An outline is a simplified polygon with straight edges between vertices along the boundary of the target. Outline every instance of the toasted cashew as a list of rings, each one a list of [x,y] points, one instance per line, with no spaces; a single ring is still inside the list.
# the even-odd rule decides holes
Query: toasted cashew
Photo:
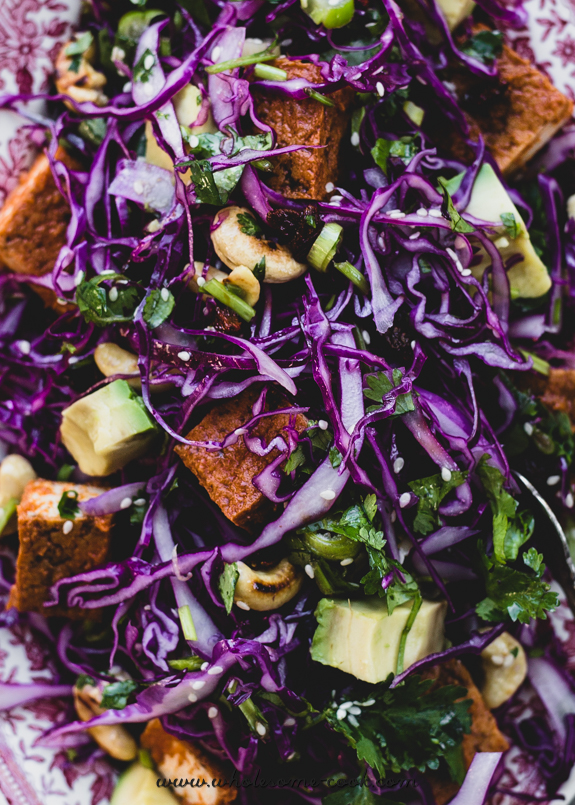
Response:
[[[56,88],[59,93],[67,96],[78,103],[87,102],[92,102],[100,106],[106,105],[108,99],[102,90],[107,80],[104,74],[94,69],[91,63],[95,56],[95,49],[92,44],[80,57],[79,66],[77,71],[70,69],[72,64],[72,57],[66,53],[68,47],[72,44],[74,40],[70,40],[63,46],[58,55],[55,63],[56,73]]]
[[[118,374],[125,375],[136,375],[126,381],[130,385],[136,389],[141,390],[141,381],[138,366],[138,360],[136,355],[120,347],[116,344],[112,342],[103,342],[97,346],[94,352],[94,360],[99,370],[107,377]],[[150,383],[150,392],[163,392],[172,388],[172,383]]]
[[[137,756],[138,748],[134,739],[128,731],[121,725],[104,725],[88,728],[87,731],[100,747],[112,757],[125,761],[132,760]],[[102,694],[98,687],[90,685],[85,685],[81,688],[74,687],[74,702],[76,711],[81,721],[88,721],[94,716],[105,712],[101,707]]]
[[[265,283],[284,283],[297,278],[306,272],[307,266],[296,261],[287,248],[243,232],[241,223],[238,219],[238,215],[246,215],[249,219],[254,217],[248,209],[232,206],[219,211],[214,220],[215,229],[210,234],[217,256],[232,270],[241,266],[254,267],[265,257]]]
[[[20,502],[26,485],[37,477],[35,472],[28,460],[18,454],[12,454],[5,457],[0,464],[0,521],[5,523],[3,528],[0,527],[0,534],[5,535],[13,533],[17,530],[17,521],[14,507]]]
[[[484,682],[481,692],[486,705],[491,709],[497,708],[514,694],[526,678],[527,670],[527,662],[525,652],[520,643],[507,632],[504,632],[481,652],[482,664],[484,675]]]
[[[292,599],[300,591],[303,581],[302,571],[284,558],[279,564],[268,570],[256,570],[241,562],[236,563],[239,573],[234,595],[235,602],[242,609],[252,609],[258,611],[267,611],[277,609]]]
[[[243,297],[247,303],[253,308],[258,301],[260,296],[260,283],[251,270],[245,266],[239,266],[234,268],[228,277],[223,282],[232,284],[243,292]]]

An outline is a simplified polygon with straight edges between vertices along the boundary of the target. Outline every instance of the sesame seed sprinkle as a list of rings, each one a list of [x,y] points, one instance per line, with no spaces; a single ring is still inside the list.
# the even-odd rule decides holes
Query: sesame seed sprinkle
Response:
[[[132,504],[132,500],[130,497],[126,497],[124,498],[123,498],[120,504],[120,509],[125,509],[129,508]]]
[[[383,98],[385,91],[382,82],[377,82],[376,85],[376,90],[379,96]]]
[[[207,662],[202,663],[201,667],[201,671],[206,671],[209,666],[209,662],[205,661]]]
[[[354,715],[350,713],[348,716],[348,720],[355,728],[359,727],[359,723],[357,719]]]
[[[217,718],[219,712],[217,708],[213,706],[209,708],[207,713],[208,717],[209,718],[213,720],[213,719]]]
[[[428,213],[427,209],[425,208],[419,208],[416,212],[417,215],[421,217],[427,217]]]
[[[196,703],[198,700],[198,698],[196,694],[194,693],[190,693],[188,696],[188,700],[193,703]]]
[[[191,353],[187,351],[181,351],[177,355],[179,359],[185,362],[190,360],[191,356]]]
[[[249,611],[250,609],[249,605],[246,603],[242,601],[236,601],[236,606],[241,609],[245,611]]]
[[[362,336],[364,341],[367,346],[369,346],[371,342],[371,337],[368,331],[366,330],[362,330]]]
[[[527,422],[525,423],[524,424],[524,430],[527,435],[530,436],[533,434],[534,429],[532,424],[528,422]]]
[[[191,684],[192,689],[196,690],[200,690],[204,687],[205,687],[206,683],[204,680],[196,680]]]
[[[118,297],[118,291],[117,287],[113,286],[109,291],[108,295],[110,300],[110,301],[114,302],[117,301]]]
[[[210,675],[218,675],[222,673],[224,669],[220,666],[216,665],[207,670],[207,674]]]
[[[162,288],[160,293],[161,299],[166,302],[169,298],[170,294],[168,289],[164,287],[165,288]]]
[[[202,276],[200,276],[196,278],[197,285],[201,288],[202,287],[206,284],[206,279]]]
[[[358,132],[353,132],[350,139],[352,146],[358,146],[360,142],[360,136]]]
[[[559,483],[560,481],[560,476],[558,475],[554,475],[548,477],[546,482],[548,486],[553,486]]]
[[[328,422],[327,421],[322,419],[318,421],[318,427],[322,430],[327,430],[328,426]]]
[[[306,574],[307,574],[310,579],[314,579],[315,575],[315,572],[311,564],[307,564],[304,569]]]
[[[441,470],[441,476],[443,481],[447,483],[447,482],[451,481],[452,475],[452,473],[450,469],[444,466]]]
[[[573,495],[570,492],[566,495],[565,500],[565,506],[568,508],[573,508],[574,504],[574,499]]]
[[[410,503],[411,499],[411,494],[407,492],[403,492],[405,493],[402,493],[399,499],[399,505],[401,508],[405,508]]]
[[[323,490],[320,494],[320,498],[321,496],[324,500],[329,501],[335,499],[336,495],[335,491],[331,490],[327,489],[329,490]]]
[[[403,468],[405,464],[403,457],[397,457],[394,461],[393,466],[393,470],[395,474],[398,474]]]
[[[134,505],[137,506],[141,506],[139,507],[146,505],[146,501],[147,502],[145,498],[139,498],[134,501]]]
[[[262,736],[266,735],[267,730],[265,726],[260,722],[256,722],[256,731],[258,735]]]
[[[432,217],[439,218],[443,217],[442,216],[441,210],[437,208],[433,208],[428,210],[428,214]]]
[[[347,566],[351,565],[354,561],[354,559],[350,557],[348,557],[342,560],[341,559],[340,565],[344,567]]]
[[[331,193],[335,188],[335,186],[333,182],[327,182],[325,185],[325,190],[327,193]]]
[[[64,524],[62,529],[64,534],[68,534],[72,531],[73,527],[73,521],[71,520],[66,520]]]

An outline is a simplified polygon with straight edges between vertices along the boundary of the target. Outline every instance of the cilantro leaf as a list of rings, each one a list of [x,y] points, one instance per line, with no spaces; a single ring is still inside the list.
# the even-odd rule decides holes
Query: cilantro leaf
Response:
[[[404,136],[396,140],[387,140],[382,138],[378,138],[375,145],[371,150],[371,154],[375,162],[383,171],[387,176],[388,161],[389,157],[398,157],[407,165],[418,152],[419,148],[415,141],[415,137]]]
[[[501,55],[503,47],[503,34],[499,31],[483,30],[471,37],[461,48],[462,52],[484,63],[489,63],[493,61]]]
[[[477,466],[477,472],[490,501],[493,517],[493,534],[494,554],[497,561],[503,564],[508,560],[516,561],[520,547],[531,537],[534,529],[534,519],[532,514],[527,510],[517,513],[518,502],[504,489],[505,479],[501,472],[496,468],[487,464],[488,455],[483,455]]]
[[[263,233],[262,228],[253,216],[245,213],[239,213],[237,216],[237,220],[240,225],[240,231],[248,236],[261,237]]]
[[[384,372],[379,372],[374,375],[366,375],[368,387],[363,390],[364,396],[369,399],[377,401],[380,405],[370,406],[366,409],[368,413],[378,410],[387,402],[387,398],[391,391],[401,383],[403,377],[402,372],[398,369],[394,369],[392,373],[392,380],[390,380]],[[397,396],[395,400],[394,416],[398,416],[415,409],[413,401],[412,393],[408,392]]]
[[[103,274],[82,282],[76,290],[76,302],[86,322],[91,322],[102,327],[115,323],[123,323],[131,321],[136,308],[140,301],[140,289],[131,285],[121,284],[114,286],[117,293],[112,300],[105,289],[99,286],[105,281],[126,280],[122,274]]]
[[[508,235],[512,239],[516,239],[519,234],[520,229],[518,221],[513,213],[501,213],[500,217]]]
[[[78,492],[75,490],[68,490],[63,493],[57,506],[61,519],[74,520],[76,515],[80,513],[80,509],[78,505]]]
[[[164,322],[172,312],[175,302],[173,294],[166,288],[150,290],[144,303],[143,318],[150,329],[154,329]]]
[[[89,31],[79,34],[77,34],[75,40],[70,43],[66,48],[65,55],[71,57],[71,62],[68,69],[72,72],[78,73],[80,68],[83,54],[90,48],[93,42],[93,34]]]
[[[404,567],[384,553],[382,549],[384,544],[382,533],[373,531],[366,533],[362,530],[361,535],[366,537],[365,541],[371,570],[361,579],[366,596],[378,594],[380,598],[385,598],[389,615],[391,615],[396,607],[409,601],[420,594],[418,584]],[[381,547],[377,547],[376,540],[380,536],[382,540]],[[385,579],[386,587],[382,585]]]
[[[223,571],[218,580],[218,586],[220,594],[224,603],[227,614],[230,614],[234,601],[234,595],[237,582],[239,578],[239,571],[236,563],[226,564]]]
[[[474,231],[475,227],[468,223],[460,214],[456,209],[452,199],[445,185],[441,179],[438,180],[443,189],[443,198],[442,213],[444,218],[450,222],[452,230],[459,233],[469,233]]]
[[[480,602],[476,608],[477,615],[486,621],[503,621],[509,618],[514,622],[528,623],[531,618],[547,619],[547,612],[553,611],[558,606],[558,597],[542,579],[545,568],[542,555],[537,552],[535,548],[530,548],[523,556],[523,562],[531,572],[521,571],[500,563],[485,554],[484,547],[480,542],[479,547],[485,576],[487,597]]]
[[[329,450],[329,454],[330,462],[333,468],[338,468],[341,464],[343,460],[343,456],[335,446],[331,446]]]
[[[464,471],[452,471],[449,481],[445,481],[440,474],[409,482],[409,487],[418,496],[417,513],[413,524],[414,530],[424,535],[429,534],[439,526],[438,510],[441,503],[448,493],[465,482],[468,473]]]
[[[285,464],[283,469],[286,474],[290,474],[292,472],[300,466],[306,463],[306,457],[303,449],[301,445],[298,445],[295,450],[293,450]]]
[[[199,202],[215,205],[220,205],[226,201],[220,195],[214,176],[211,165],[207,160],[197,160],[189,163],[189,168],[196,197]]]
[[[129,679],[116,682],[106,685],[103,690],[102,695],[101,707],[105,709],[116,709],[114,710],[124,709],[127,705],[130,694],[134,692],[138,686],[134,681]]]
[[[325,718],[333,729],[345,736],[348,742],[356,751],[359,760],[365,761],[382,777],[390,770],[395,773],[416,769],[423,772],[427,769],[436,770],[449,751],[461,744],[464,733],[470,733],[471,718],[468,712],[470,700],[458,701],[468,692],[463,688],[449,684],[432,690],[433,680],[423,680],[417,676],[410,676],[394,689],[389,689],[389,679],[384,683],[366,686],[358,686],[345,691],[345,699],[357,701],[362,713],[352,720],[348,717],[337,719],[338,704],[334,704],[324,711]],[[361,707],[362,696],[372,702],[369,706]]]
[[[88,675],[84,674],[80,674],[76,680],[75,687],[79,690],[88,685],[93,686],[97,685],[94,678]]]
[[[265,275],[266,268],[265,255],[257,262],[253,269],[253,273],[255,277],[259,282],[263,282]],[[238,219],[240,217],[238,214]]]
[[[157,60],[155,54],[150,49],[146,49],[138,61],[134,66],[133,71],[133,81],[136,82],[147,83],[150,79],[153,70]]]

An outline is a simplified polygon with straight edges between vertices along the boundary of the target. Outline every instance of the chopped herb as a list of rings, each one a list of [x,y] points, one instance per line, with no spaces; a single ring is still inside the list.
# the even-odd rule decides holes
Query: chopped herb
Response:
[[[239,213],[237,216],[237,220],[240,225],[240,231],[244,234],[260,238],[263,234],[262,228],[253,216],[243,213]]]
[[[56,476],[56,480],[61,482],[65,482],[69,480],[73,472],[77,465],[63,464],[58,471]]]
[[[266,268],[266,260],[264,255],[253,268],[253,273],[255,277],[260,283],[264,281]]]
[[[187,604],[178,608],[178,615],[184,636],[185,639],[189,641],[197,641],[197,634],[195,626],[189,605]]]
[[[456,209],[452,199],[442,179],[439,179],[439,183],[443,188],[443,198],[442,213],[444,218],[450,222],[451,228],[454,231],[460,233],[469,233],[474,231],[475,227],[468,223],[460,214]]]
[[[361,715],[356,716],[358,727],[354,726],[349,717],[337,719],[338,704],[334,702],[323,714],[332,728],[343,735],[355,750],[359,761],[364,761],[381,776],[385,776],[390,770],[394,773],[416,769],[424,773],[426,769],[437,770],[449,751],[460,745],[464,734],[470,732],[471,718],[468,711],[471,700],[461,700],[467,692],[465,688],[446,684],[431,691],[433,680],[423,680],[417,676],[408,676],[404,682],[393,689],[389,688],[390,680],[374,685],[358,684],[343,692],[347,701],[358,701]],[[361,708],[361,701],[376,700],[369,707]]]
[[[366,409],[368,413],[379,410],[382,406],[393,399],[393,397],[388,397],[391,391],[401,383],[403,376],[401,370],[395,368],[392,372],[392,380],[383,372],[379,372],[374,375],[366,375],[366,379],[369,387],[363,390],[364,396],[369,399],[378,401],[378,405],[370,406]],[[414,410],[415,407],[413,402],[412,393],[410,392],[395,396],[395,405],[393,415],[398,416]]]
[[[440,474],[435,475],[409,482],[409,488],[418,496],[417,513],[413,524],[414,530],[421,534],[426,535],[435,530],[439,525],[438,509],[443,499],[455,488],[464,483],[467,477],[467,471],[452,471],[450,479],[446,482]]]
[[[484,63],[489,63],[493,61],[501,55],[503,47],[503,34],[499,31],[483,30],[471,37],[461,48],[462,52]]]
[[[77,34],[75,40],[68,45],[65,52],[65,55],[71,57],[71,62],[69,68],[70,72],[78,73],[81,65],[82,57],[86,51],[90,48],[93,42],[93,36],[91,32],[88,31],[80,34]]]
[[[199,202],[215,205],[221,205],[223,202],[219,191],[215,181],[211,165],[207,160],[197,160],[189,163],[189,167],[196,197]]]
[[[370,151],[375,162],[383,171],[387,176],[389,157],[396,157],[401,159],[405,164],[409,164],[411,160],[420,150],[415,137],[404,136],[396,140],[387,140],[382,138],[378,138],[375,145]]]
[[[343,456],[335,446],[334,446],[329,449],[329,454],[330,462],[333,468],[338,468],[341,464],[343,460]]]
[[[84,674],[80,674],[76,680],[75,687],[79,690],[88,685],[95,686],[96,684],[95,680],[91,676]]]
[[[519,223],[513,213],[501,213],[500,216],[501,219],[508,235],[511,239],[515,239],[519,235],[520,231]]]
[[[16,513],[19,500],[13,496],[0,506],[0,536]]]
[[[76,301],[80,311],[87,322],[91,322],[102,327],[115,323],[122,323],[131,321],[136,308],[140,301],[141,295],[140,288],[125,284],[115,286],[117,291],[117,298],[112,301],[104,288],[100,287],[104,281],[125,280],[124,274],[103,274],[82,282],[76,290]]]
[[[283,469],[286,474],[290,474],[292,472],[300,466],[306,463],[306,457],[303,449],[301,445],[298,445],[295,450],[293,450],[285,464]]]
[[[78,492],[75,490],[68,490],[63,493],[58,504],[58,511],[62,519],[71,520],[75,520],[76,515],[80,513],[80,509],[78,505]]]
[[[78,128],[80,135],[94,145],[100,145],[106,135],[107,127],[107,122],[105,118],[101,117],[84,119],[81,123]]]
[[[146,49],[134,67],[133,72],[133,81],[136,82],[147,83],[150,79],[154,68],[156,64],[156,57],[150,49]],[[150,66],[146,68],[146,63],[150,64]],[[151,56],[152,62],[150,63],[150,58]]]
[[[223,571],[218,580],[218,588],[224,604],[227,614],[230,614],[234,601],[234,595],[237,582],[239,578],[239,571],[236,563],[226,563]]]
[[[396,671],[398,675],[402,673],[404,669],[404,661],[405,649],[407,638],[419,611],[423,600],[420,592],[418,591],[414,598],[411,610],[402,633],[398,650],[397,667]]]
[[[143,314],[143,318],[150,329],[154,329],[164,322],[170,315],[173,309],[175,302],[173,294],[165,288],[149,291],[144,304]]]
[[[102,692],[102,696],[101,707],[105,709],[111,709],[118,710],[123,709],[127,706],[129,696],[137,689],[138,685],[132,680],[124,680],[112,683],[105,686]]]
[[[545,568],[542,555],[537,552],[535,548],[530,548],[522,557],[524,563],[531,572],[521,571],[500,563],[486,555],[483,544],[479,543],[480,558],[484,571],[487,597],[480,602],[476,608],[477,615],[486,621],[503,621],[509,618],[514,622],[527,623],[533,618],[547,619],[547,612],[551,612],[559,605],[558,597],[542,579]]]
[[[141,765],[148,769],[155,770],[155,765],[151,757],[150,752],[146,749],[141,749],[141,747],[138,751],[138,759]]]

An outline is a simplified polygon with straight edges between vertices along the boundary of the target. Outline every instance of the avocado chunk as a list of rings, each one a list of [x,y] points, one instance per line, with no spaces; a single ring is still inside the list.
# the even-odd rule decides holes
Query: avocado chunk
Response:
[[[158,773],[136,761],[119,778],[110,801],[110,805],[178,805],[179,800],[167,789],[157,786]]]
[[[76,401],[62,412],[61,434],[62,442],[77,462],[81,471],[91,476],[107,476],[125,466],[128,462],[145,454],[151,446],[158,432],[157,426],[145,408],[142,398],[136,394],[125,380],[117,380]]]
[[[500,252],[504,265],[509,258],[519,254],[524,258],[507,271],[512,298],[534,298],[544,295],[551,287],[551,279],[545,266],[533,248],[528,231],[517,209],[491,165],[485,164],[480,168],[473,186],[469,202],[464,212],[479,219],[493,223],[494,234],[489,237]],[[482,249],[482,262],[472,268],[473,275],[480,280],[485,270],[492,261]],[[459,174],[444,184],[451,195],[459,188],[464,174]],[[502,221],[502,216],[512,215],[515,220],[516,237],[512,237]]]
[[[412,607],[412,601],[396,607],[389,616],[385,600],[375,597],[358,600],[327,598],[321,599],[315,613],[318,625],[312,641],[311,654],[313,660],[339,669],[367,682],[374,683],[383,681],[396,670],[400,640]],[[442,649],[444,642],[443,624],[447,605],[445,601],[433,602],[424,600],[406,639],[404,659],[404,668],[425,657]]]
[[[454,30],[459,24],[471,14],[475,6],[474,0],[438,0],[438,5],[446,20],[450,30]]]

